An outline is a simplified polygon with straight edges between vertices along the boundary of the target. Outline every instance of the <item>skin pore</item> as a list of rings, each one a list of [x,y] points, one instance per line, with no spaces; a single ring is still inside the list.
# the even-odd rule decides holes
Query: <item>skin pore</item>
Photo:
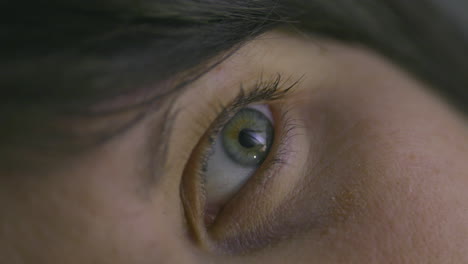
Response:
[[[467,261],[468,225],[468,131],[465,119],[437,96],[430,93],[430,89],[381,57],[362,47],[342,44],[323,39],[278,31],[271,31],[246,44],[225,61],[193,83],[165,104],[162,110],[150,114],[132,128],[102,145],[73,160],[42,175],[26,175],[0,178],[0,205],[3,209],[0,219],[0,263],[136,263],[140,264],[161,263],[462,263]],[[279,73],[283,76],[280,86],[286,87],[299,80],[291,92],[278,101],[264,102],[278,112],[285,112],[296,123],[294,136],[288,137],[285,163],[268,175],[256,174],[227,205],[215,224],[207,230],[198,219],[190,219],[180,193],[196,194],[196,175],[198,143],[220,113],[220,105],[229,105],[239,93],[240,84],[247,93],[258,81],[274,79]],[[165,158],[151,148],[159,148],[164,115],[169,110],[176,119],[171,121],[169,143]],[[256,240],[244,236],[250,229],[256,231]],[[260,191],[258,182],[267,176],[269,180]],[[232,236],[241,244],[250,243],[247,247],[233,244]]]

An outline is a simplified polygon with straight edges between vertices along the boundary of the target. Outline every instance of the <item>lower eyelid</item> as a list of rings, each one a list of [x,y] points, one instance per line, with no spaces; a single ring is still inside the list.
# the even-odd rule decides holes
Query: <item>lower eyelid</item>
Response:
[[[255,126],[251,120],[257,120],[256,124],[259,128],[265,125],[274,129],[274,122],[271,111],[270,106],[266,104],[256,104],[247,106],[239,111],[232,120],[238,120],[230,125],[228,124],[220,131],[212,148],[217,155],[211,155],[210,160],[202,177],[204,178],[204,188],[206,196],[205,214],[206,224],[207,227],[211,225],[224,204],[230,200],[249,180],[257,171],[261,165],[249,163],[253,160],[248,160],[248,164],[242,164],[242,159],[235,161],[237,159],[236,155],[227,153],[225,147],[221,141],[221,139],[224,135],[224,139],[234,136],[237,143],[237,130],[241,125]],[[233,129],[231,134],[224,131],[226,128]],[[268,146],[266,153],[270,156],[271,154]],[[266,141],[272,143],[266,143],[267,145],[274,144],[276,142]],[[269,132],[274,141],[274,135]],[[247,109],[252,109],[256,111],[247,111]],[[270,119],[271,122],[265,121],[265,119]],[[227,141],[232,142],[233,138]],[[242,149],[241,153],[244,153]]]
[[[215,235],[215,229],[219,227],[228,230],[228,226],[222,227],[227,221],[220,221],[218,224],[218,218],[213,226],[207,229],[204,216],[205,210],[211,210],[204,206],[206,197],[201,193],[195,189],[203,188],[198,180],[205,166],[203,162],[197,161],[197,157],[207,156],[203,154],[203,144],[210,144],[210,133],[217,129],[215,126],[220,123],[215,121],[209,130],[198,143],[191,155],[183,174],[183,179],[181,185],[181,196],[188,222],[195,240],[203,247],[210,249],[217,248],[216,243],[226,240],[221,239]],[[284,123],[289,125],[282,124],[288,116],[284,110],[284,104],[280,107],[279,103],[274,102],[270,105],[266,97],[267,105],[260,105],[258,103],[244,107],[248,108],[252,108],[265,114],[270,120],[274,121],[275,134],[280,135],[279,140],[275,139],[274,146],[261,170],[269,171],[268,176],[263,178],[257,172],[254,176],[254,184],[250,184],[252,179],[247,180],[247,182],[241,189],[239,193],[234,195],[240,197],[242,193],[248,191],[252,193],[257,192],[254,188],[263,189],[261,185],[269,183],[268,178],[274,178],[277,171],[287,163],[283,158],[288,156],[287,151],[287,144],[283,145],[281,137],[290,138],[293,131],[293,126],[290,121]],[[286,90],[275,90],[278,88],[267,88],[265,83],[263,87],[253,93],[258,98],[262,98],[263,89],[277,100],[283,97],[288,89],[289,91],[292,86],[288,86]],[[269,200],[268,197],[262,197],[261,195],[255,199]],[[243,105],[240,101],[236,101],[235,106]],[[235,201],[229,201],[227,204],[234,205]],[[279,84],[279,78],[276,78],[275,85]],[[251,188],[244,188],[251,185],[254,186]],[[239,206],[238,211],[244,209]],[[219,214],[224,216],[224,211]],[[251,99],[245,99],[247,103]]]
[[[201,173],[204,169],[204,165],[196,161],[197,157],[206,156],[202,153],[193,153],[188,163],[189,165],[185,169],[181,186],[182,202],[184,203],[185,213],[194,235],[195,240],[204,247],[209,248],[215,248],[216,241],[211,237],[210,239],[210,232],[206,228],[205,224],[208,222],[210,225],[213,221],[212,217],[206,215],[211,209],[215,209],[210,213],[217,214],[219,209],[207,207],[205,207],[205,201],[206,197],[199,191],[193,190],[194,186],[200,186],[197,179],[201,177]],[[200,141],[195,149],[202,152],[205,148],[200,146],[207,144],[210,144],[206,141],[209,139],[207,135],[205,135],[203,140]],[[283,116],[276,113],[275,109],[271,115],[270,115],[272,119],[276,119],[272,116]],[[278,158],[272,159],[272,157],[265,162],[272,163],[273,160],[278,161]],[[262,111],[269,110],[268,106],[262,106]],[[194,172],[199,171],[200,173],[195,173],[198,177],[193,177]],[[280,131],[279,127],[275,126],[275,131]],[[273,152],[277,152],[277,147],[274,147]],[[251,179],[248,179],[246,184],[248,185]],[[283,132],[276,132],[281,135]],[[255,106],[257,110],[260,106]],[[241,187],[242,190],[245,187]]]
[[[217,221],[210,227],[208,231],[212,239],[222,248],[232,253],[251,250],[255,248],[264,246],[264,243],[270,243],[273,239],[266,239],[271,234],[272,230],[264,230],[258,227],[268,225],[273,226],[272,219],[268,219],[278,206],[284,202],[284,198],[274,192],[277,184],[283,182],[277,178],[287,173],[290,160],[295,156],[292,152],[292,145],[294,140],[295,128],[300,127],[293,120],[291,116],[282,109],[274,109],[273,116],[279,117],[277,130],[280,142],[277,143],[272,151],[270,156],[261,167],[260,171],[256,173],[224,208],[218,217]],[[235,242],[244,241],[235,247],[230,244]]]

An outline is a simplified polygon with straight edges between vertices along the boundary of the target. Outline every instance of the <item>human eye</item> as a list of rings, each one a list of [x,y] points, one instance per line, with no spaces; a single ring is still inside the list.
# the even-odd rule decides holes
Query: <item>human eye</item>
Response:
[[[297,82],[287,85],[281,82],[281,75],[268,82],[258,82],[250,92],[242,91],[231,103],[224,107],[194,148],[185,168],[181,188],[182,199],[188,224],[196,240],[205,247],[230,251],[244,251],[244,245],[238,245],[232,250],[229,240],[233,238],[220,234],[229,228],[231,232],[242,233],[264,224],[264,217],[273,211],[273,208],[258,208],[258,215],[235,213],[243,211],[247,212],[255,206],[263,207],[261,200],[273,199],[268,192],[261,191],[272,183],[267,180],[278,176],[282,166],[289,162],[291,147],[288,142],[295,133],[297,124],[290,116],[286,106],[282,103],[289,95]],[[232,220],[243,222],[240,218],[250,219],[251,225],[242,231],[230,228]],[[244,201],[247,196],[257,200],[246,206]],[[241,236],[249,236],[246,234],[235,234]]]
[[[204,181],[205,203],[205,224],[210,225],[221,208],[245,183],[258,169],[269,154],[274,138],[273,120],[271,111],[267,105],[262,105],[254,105],[245,107],[236,112],[216,135],[206,152],[207,157],[202,172]]]

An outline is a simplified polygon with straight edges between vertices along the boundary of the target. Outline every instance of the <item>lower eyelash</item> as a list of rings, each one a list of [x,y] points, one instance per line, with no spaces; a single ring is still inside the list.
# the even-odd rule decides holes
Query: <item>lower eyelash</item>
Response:
[[[291,111],[282,103],[277,103],[292,92],[293,88],[300,80],[296,81],[290,85],[286,86],[290,78],[283,82],[281,75],[277,75],[274,79],[266,82],[261,80],[257,82],[254,88],[249,92],[245,92],[242,86],[238,95],[231,103],[225,106],[217,105],[212,105],[213,112],[217,115],[216,119],[205,126],[207,114],[196,120],[201,127],[208,127],[196,146],[191,152],[189,156],[192,171],[186,175],[184,171],[184,179],[182,185],[182,199],[184,203],[188,221],[194,235],[194,239],[203,244],[211,239],[205,240],[200,237],[210,236],[206,231],[207,226],[202,224],[200,221],[204,222],[203,216],[206,212],[205,203],[204,177],[207,164],[209,160],[211,146],[214,142],[218,134],[228,121],[241,109],[251,104],[264,104],[269,105],[273,115],[275,136],[271,150],[263,163],[235,196],[240,194],[246,186],[254,186],[267,184],[269,179],[277,175],[276,171],[284,168],[295,154],[290,143],[293,138],[298,135],[297,128],[300,126],[298,120],[293,118]],[[195,185],[198,189],[197,193],[189,190],[194,188]],[[207,242],[207,247],[212,242]],[[193,153],[197,153],[195,158]],[[187,189],[190,193],[186,194]]]
[[[292,155],[295,151],[291,148],[291,144],[289,144],[293,139],[295,137],[299,135],[298,133],[300,126],[300,122],[296,119],[291,116],[290,109],[279,109],[277,115],[276,120],[281,124],[281,128],[275,130],[275,135],[276,133],[274,147],[262,166],[263,167],[261,175],[262,179],[261,181],[262,185],[267,183],[270,178],[275,176],[275,173],[272,173],[272,171],[279,167],[284,167],[282,166],[288,165],[288,161],[290,160]]]
[[[275,128],[277,135],[274,140],[274,145],[265,161],[260,166],[254,174],[248,179],[237,193],[226,203],[222,207],[213,218],[211,224],[205,227],[210,238],[210,242],[214,247],[223,252],[242,252],[251,248],[258,248],[265,243],[265,240],[257,240],[254,234],[244,230],[233,236],[221,237],[217,236],[217,232],[224,226],[236,226],[235,221],[228,220],[233,212],[240,211],[244,208],[246,200],[244,198],[248,198],[251,205],[253,199],[270,199],[265,195],[265,191],[269,189],[275,181],[281,179],[277,177],[283,175],[288,171],[288,167],[295,156],[296,151],[293,146],[296,144],[291,144],[296,136],[299,136],[302,126],[301,120],[295,118],[292,112],[292,108],[288,108],[283,105],[272,106],[273,114],[277,123],[281,125]],[[258,220],[257,225],[268,224],[268,221]],[[259,201],[255,207],[263,203]],[[228,241],[236,241],[232,244]]]
[[[215,104],[210,105],[212,110],[217,117],[214,122],[205,126],[205,127],[209,127],[207,132],[204,133],[204,137],[207,137],[207,143],[213,145],[218,134],[227,122],[241,109],[249,105],[262,103],[266,104],[275,102],[283,99],[292,92],[294,87],[299,83],[302,77],[288,85],[284,84],[290,82],[291,78],[287,78],[284,82],[282,75],[278,73],[274,78],[264,81],[262,75],[258,80],[252,89],[248,92],[245,91],[242,84],[240,86],[240,91],[234,100],[229,105]],[[283,119],[288,115],[286,110],[279,119],[283,125],[283,129],[281,131],[291,130],[294,126],[292,120],[286,120],[283,124]],[[203,119],[198,122],[201,126],[208,121],[205,114]],[[206,163],[210,153],[205,153],[201,160]],[[210,149],[210,147],[205,145],[206,149]],[[201,164],[203,169],[205,164]],[[281,160],[276,161],[280,162]]]
[[[240,90],[237,96],[229,104],[225,105],[221,103],[211,103],[207,104],[208,109],[206,110],[212,112],[209,114],[202,114],[195,118],[192,125],[193,129],[192,131],[188,131],[187,135],[203,135],[203,136],[208,144],[213,144],[217,134],[238,110],[251,104],[266,103],[264,104],[270,103],[284,99],[286,96],[293,92],[294,88],[300,81],[302,77],[292,83],[290,78],[286,78],[283,82],[283,78],[281,74],[278,74],[270,79],[265,81],[261,75],[250,91],[246,92],[242,84],[239,87]],[[214,120],[208,116],[217,116]],[[203,157],[200,159],[206,161],[207,157]],[[205,156],[209,156],[209,153],[205,153]],[[204,146],[208,149],[210,146]]]
[[[201,181],[201,185],[203,185],[204,174],[206,170],[206,165],[211,153],[209,151],[218,134],[229,120],[241,109],[254,104],[263,104],[270,105],[286,98],[292,92],[294,87],[299,83],[300,79],[292,83],[290,78],[283,80],[282,74],[278,74],[266,81],[261,76],[252,89],[246,91],[242,85],[240,85],[240,90],[237,96],[228,105],[216,104],[207,104],[213,114],[208,115],[204,114],[194,120],[194,129],[204,129],[205,133],[198,133],[203,135],[196,148],[204,149],[199,152],[198,161],[198,165],[199,171],[195,173]],[[275,164],[286,163],[286,148],[287,142],[295,126],[294,120],[288,118],[288,111],[281,110],[281,112],[270,107],[273,112],[281,113],[272,119],[278,119],[276,123],[282,125],[279,130],[275,125],[275,133],[277,135],[269,156],[276,155],[273,159],[267,157],[264,163],[261,167],[273,166]],[[213,122],[208,116],[217,116]]]
[[[276,176],[279,169],[284,169],[284,166],[287,166],[295,151],[292,148],[290,143],[293,138],[298,135],[298,130],[300,130],[299,120],[293,118],[289,109],[276,109],[273,107],[272,112],[276,123],[282,124],[279,128],[275,126],[275,133],[276,135],[273,144],[273,146],[264,162],[257,169],[257,170],[238,192],[241,193],[242,189],[253,184],[257,185],[259,189],[268,184],[270,179]],[[200,194],[203,198],[205,194],[204,187],[206,183],[204,182],[205,178],[206,168],[207,163],[211,154],[209,151],[212,147],[205,145],[204,147],[205,151],[200,155],[198,159],[200,161],[199,168],[201,168],[192,175],[197,177],[200,183]],[[211,220],[206,228],[209,228],[215,221],[222,209],[218,209],[216,214],[209,217]],[[205,211],[202,214],[206,217],[209,212]],[[231,199],[235,199],[236,194]]]

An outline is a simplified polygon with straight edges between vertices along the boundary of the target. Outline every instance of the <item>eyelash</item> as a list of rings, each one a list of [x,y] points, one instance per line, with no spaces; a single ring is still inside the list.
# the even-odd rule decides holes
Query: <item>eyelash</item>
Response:
[[[224,220],[223,214],[239,210],[235,201],[236,197],[240,198],[244,195],[253,194],[248,190],[260,190],[268,185],[271,179],[275,178],[279,171],[283,171],[294,156],[294,146],[291,142],[292,138],[298,135],[300,120],[294,118],[290,109],[283,104],[273,104],[283,100],[294,91],[294,87],[301,81],[302,77],[293,82],[290,78],[284,80],[280,74],[267,81],[260,78],[248,93],[241,84],[239,94],[229,104],[223,105],[207,104],[211,108],[214,119],[207,120],[206,115],[193,119],[203,126],[203,136],[198,137],[198,142],[189,155],[183,174],[183,178],[180,186],[181,190],[181,200],[183,205],[186,223],[189,228],[187,231],[190,235],[201,247],[214,249],[217,239],[210,236],[210,227],[216,228],[223,225]],[[274,130],[276,135],[271,149],[263,163],[245,184],[223,207],[210,223],[206,222],[207,212],[206,204],[205,177],[207,166],[210,156],[210,152],[218,134],[223,128],[238,111],[247,106],[260,103],[264,103],[270,106],[275,122]]]
[[[228,121],[241,109],[249,105],[257,103],[270,103],[282,100],[289,95],[293,91],[295,86],[299,83],[300,79],[287,86],[283,85],[291,79],[283,80],[282,74],[278,74],[272,79],[265,81],[260,78],[249,92],[245,91],[242,85],[240,87],[240,92],[230,104],[219,107],[212,106],[217,117],[205,134],[205,141],[204,150],[198,158],[200,165],[200,169],[195,176],[201,181],[201,186],[204,186],[204,174],[206,171],[206,165],[210,155],[209,151],[218,134]],[[290,151],[287,147],[289,141],[295,134],[294,132],[297,125],[295,121],[289,114],[288,110],[275,111],[273,108],[274,115],[279,122],[275,122],[282,127],[275,127],[275,133],[279,137],[275,137],[275,141],[270,153],[267,158],[261,166],[263,171],[269,171],[277,165],[285,164]],[[266,182],[268,179],[266,176],[262,182]]]
[[[254,85],[252,90],[246,93],[241,83],[240,91],[234,100],[229,105],[221,105],[221,111],[219,107],[213,106],[216,116],[218,116],[213,123],[210,130],[208,131],[210,143],[212,142],[218,133],[230,119],[232,117],[241,109],[254,103],[268,102],[269,103],[283,99],[292,92],[294,88],[300,80],[298,80],[286,87],[282,87],[282,83],[289,81],[289,79],[283,82],[283,78],[281,74],[277,74],[275,78],[264,82],[261,77],[255,85]]]

